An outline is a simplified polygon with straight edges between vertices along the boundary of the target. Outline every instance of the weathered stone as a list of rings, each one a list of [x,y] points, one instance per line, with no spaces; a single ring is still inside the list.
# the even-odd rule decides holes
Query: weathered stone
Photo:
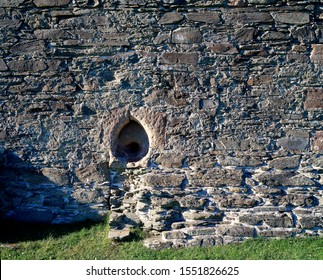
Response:
[[[106,167],[104,165],[92,164],[94,165],[89,165],[83,168],[77,169],[75,173],[78,179],[85,183],[98,182],[103,182],[107,180],[108,171]]]
[[[255,235],[255,228],[253,227],[240,226],[232,225],[221,225],[216,228],[216,230],[217,234],[221,236],[226,236],[226,235],[234,237],[240,237],[238,236],[245,237],[254,237]]]
[[[33,0],[36,6],[39,7],[57,7],[64,6],[68,5],[71,1],[72,0]]]
[[[284,191],[282,189],[278,188],[265,186],[261,185],[262,186],[254,186],[253,189],[255,193],[263,194],[268,195],[283,195],[284,193]]]
[[[240,216],[239,219],[240,222],[245,223],[252,225],[263,225],[265,222],[268,226],[276,228],[279,227],[285,227],[283,228],[293,227],[294,225],[293,219],[290,213],[288,213],[278,214],[274,212],[274,213],[259,214],[253,213],[247,214],[249,215]]]
[[[278,1],[276,0],[249,0],[247,1],[251,4],[274,4]]]
[[[316,131],[313,142],[313,151],[318,153],[322,153],[323,151],[323,131]]]
[[[288,194],[283,196],[276,202],[281,205],[287,205],[298,206],[307,207],[314,206],[316,203],[316,199],[313,195],[295,194]]]
[[[178,64],[183,64],[196,65],[198,62],[198,54],[196,53],[164,53],[161,57],[161,58],[160,62],[164,64],[171,64],[169,65]]]
[[[6,71],[8,68],[6,64],[3,59],[0,59],[0,71]]]
[[[289,39],[289,34],[283,33],[284,32],[272,31],[266,31],[261,37],[262,40],[285,40]]]
[[[189,13],[185,16],[187,16],[188,20],[198,22],[211,23],[216,24],[221,22],[221,19],[218,12],[210,11],[208,12]]]
[[[228,43],[219,43],[221,44],[216,44],[208,46],[208,49],[212,51],[217,54],[237,54],[238,52],[237,48],[232,45],[234,44]]]
[[[12,61],[8,62],[8,66],[10,69],[10,70],[18,72],[34,72],[43,71],[47,69],[47,66],[44,60],[37,60],[33,61],[25,60],[15,60],[17,61]]]
[[[180,28],[173,31],[172,36],[172,42],[178,44],[187,44],[200,43],[202,40],[202,36],[199,30],[194,28],[190,28],[188,27],[186,28]]]
[[[311,61],[318,64],[323,65],[323,44],[316,44],[312,45],[312,51],[310,57]]]
[[[323,88],[320,88],[316,89],[315,88],[308,90],[308,91],[304,105],[304,108],[309,110],[314,109],[322,109],[323,107]]]
[[[232,13],[225,15],[225,23],[228,24],[235,24],[240,25],[258,23],[269,23],[273,22],[273,19],[269,13],[265,12],[245,12],[243,13]]]
[[[253,42],[255,34],[256,34],[256,29],[254,28],[241,28],[235,32],[235,36],[236,40],[240,43],[249,43]]]
[[[52,182],[58,185],[68,185],[70,182],[68,171],[64,169],[50,168],[45,168],[43,169],[42,170],[42,174],[46,177]]]
[[[202,210],[207,202],[208,202],[208,200],[204,198],[198,198],[200,197],[193,195],[186,195],[186,196],[179,198],[178,197],[179,204],[180,202],[180,207],[184,208],[193,209],[200,209]]]
[[[21,24],[22,24],[21,20],[17,19],[11,19],[3,18],[5,19],[0,19],[0,30],[3,29],[14,29],[12,30],[20,28]]]
[[[219,206],[223,208],[251,208],[258,204],[258,201],[255,199],[246,195],[239,194],[236,194],[232,195],[228,195],[221,198],[219,202]]]
[[[309,13],[301,12],[295,12],[291,13],[272,13],[272,15],[275,21],[279,23],[294,24],[300,25],[309,23],[310,22],[310,18]]]
[[[187,228],[183,230],[187,235],[193,236],[210,235],[215,235],[216,231],[216,228],[212,227],[198,227],[194,228]]]
[[[108,238],[112,240],[118,241],[122,241],[126,240],[130,237],[131,231],[130,233],[130,228],[126,228],[118,230],[114,229],[109,229],[109,231]]]
[[[158,22],[160,24],[172,24],[176,23],[180,21],[184,18],[184,16],[177,12],[167,12],[169,13],[165,13]]]
[[[104,195],[102,195],[99,189],[90,188],[84,189],[78,188],[80,189],[76,189],[73,193],[72,196],[78,203],[82,204],[99,203],[97,202],[103,203],[101,202],[106,202]]]
[[[300,156],[295,155],[297,156],[284,157],[278,158],[272,159],[274,160],[269,161],[269,167],[277,169],[293,169],[298,167],[300,163]]]
[[[242,177],[243,173],[242,170],[236,169],[220,169],[216,168],[218,169],[209,170],[203,177],[204,180],[207,187],[231,186],[240,186],[242,182]]]
[[[292,33],[293,38],[295,38],[300,42],[312,42],[316,40],[315,35],[312,28],[308,26],[302,26],[293,30]]]
[[[0,0],[0,7],[6,7],[10,8],[19,7],[19,5],[20,5],[26,0]]]
[[[259,181],[263,184],[267,186],[283,186],[290,187],[309,186],[314,186],[315,182],[312,180],[308,178],[303,175],[292,172],[284,171],[286,172],[280,171],[276,171],[278,172],[265,172],[258,174],[254,176],[255,180]]]
[[[66,33],[66,31],[59,29],[37,29],[39,30],[35,30],[34,33],[37,39],[43,39],[41,40],[48,39],[55,39],[68,38],[68,36]]]
[[[229,156],[220,156],[217,158],[220,165],[223,166],[227,166],[246,167],[246,166],[255,167],[263,164],[263,159],[261,158],[250,156],[233,157]]]
[[[277,142],[278,145],[283,147],[288,150],[303,150],[308,147],[309,143],[309,136],[308,132],[301,130],[291,130],[286,133],[286,137],[279,139]]]
[[[10,49],[12,50],[10,50],[12,54],[25,54],[38,52],[43,52],[44,50],[44,46],[43,42],[39,41],[34,41],[30,42],[17,44]]]
[[[178,168],[182,167],[184,158],[183,155],[176,153],[171,153],[167,152],[169,153],[164,153],[160,154],[156,160],[156,163],[164,167],[169,168]]]
[[[172,198],[162,197],[152,197],[150,198],[151,202],[151,206],[156,207],[160,207],[166,209],[174,209],[175,207],[179,207],[179,203],[176,199]]]
[[[213,212],[197,211],[186,211],[181,213],[186,220],[206,220],[209,222],[216,222],[222,220],[223,216],[223,212],[217,212],[211,213]]]
[[[293,230],[289,229],[263,229],[257,232],[257,234],[258,236],[263,237],[277,237],[284,238],[293,236],[294,234]]]
[[[165,231],[163,232],[162,233],[162,239],[164,240],[181,239],[185,239],[186,237],[186,235],[181,231]]]
[[[146,186],[157,187],[181,187],[182,184],[184,180],[184,176],[183,175],[175,174],[146,174],[141,177],[141,178],[143,182]]]
[[[167,241],[162,241],[161,237],[157,236],[153,236],[155,237],[150,237],[145,239],[144,242],[144,244],[147,248],[152,249],[160,250],[170,248],[172,247],[173,243],[171,240]]]
[[[316,217],[312,215],[308,215],[306,216],[302,216],[298,221],[301,227],[301,228],[306,229],[311,229],[315,227],[322,227],[323,225],[323,217]]]

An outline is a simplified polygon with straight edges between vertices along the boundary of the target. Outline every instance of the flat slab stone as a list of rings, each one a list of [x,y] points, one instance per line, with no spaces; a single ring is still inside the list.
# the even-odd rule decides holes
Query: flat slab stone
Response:
[[[279,23],[293,24],[300,25],[306,24],[310,22],[310,18],[309,13],[299,12],[295,12],[291,13],[287,12],[288,13],[272,13],[272,15],[275,21]]]
[[[58,7],[67,5],[72,1],[70,0],[34,0],[34,4],[38,7]]]
[[[121,230],[111,229],[109,231],[108,238],[114,240],[118,241],[122,241],[130,237],[130,228],[126,228]]]

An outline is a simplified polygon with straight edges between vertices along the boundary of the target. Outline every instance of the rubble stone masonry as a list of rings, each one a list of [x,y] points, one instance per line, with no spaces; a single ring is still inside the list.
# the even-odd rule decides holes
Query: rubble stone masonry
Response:
[[[0,210],[2,219],[60,224],[88,220],[103,221],[109,213],[110,238],[122,240],[128,236],[131,227],[140,227],[151,233],[144,243],[151,248],[220,245],[255,237],[278,238],[297,236],[323,236],[323,0],[317,0],[77,0],[0,0]]]

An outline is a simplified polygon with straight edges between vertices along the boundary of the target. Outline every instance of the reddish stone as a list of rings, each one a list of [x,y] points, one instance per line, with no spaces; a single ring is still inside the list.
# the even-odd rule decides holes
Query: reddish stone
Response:
[[[238,52],[237,48],[235,47],[230,43],[219,43],[221,44],[216,44],[212,46],[208,47],[211,50],[215,53],[220,54],[237,54]]]
[[[313,148],[314,152],[317,152],[322,153],[323,151],[323,130],[321,131],[317,131],[314,137],[313,144]]]
[[[323,65],[323,44],[314,44],[313,47],[310,58],[312,62],[317,63]]]
[[[323,88],[319,88],[317,89],[311,89],[308,91],[304,106],[306,110],[307,109],[319,109],[323,108]]]

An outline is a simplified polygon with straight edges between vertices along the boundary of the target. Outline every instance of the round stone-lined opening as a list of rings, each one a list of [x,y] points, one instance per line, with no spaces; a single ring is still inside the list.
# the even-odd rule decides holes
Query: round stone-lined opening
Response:
[[[132,120],[126,124],[121,130],[116,140],[116,154],[115,152],[116,157],[123,161],[130,162],[135,162],[140,160],[148,153],[149,147],[149,139],[147,134],[145,130],[138,122]]]

